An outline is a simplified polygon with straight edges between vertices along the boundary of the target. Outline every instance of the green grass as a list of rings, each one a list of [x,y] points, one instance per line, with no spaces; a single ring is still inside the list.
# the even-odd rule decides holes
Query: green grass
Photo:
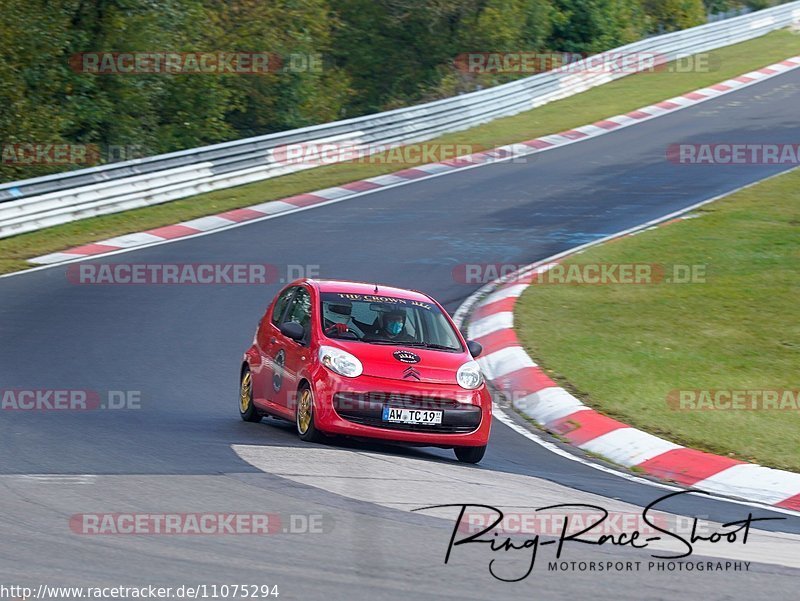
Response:
[[[800,37],[783,30],[751,41],[714,51],[714,69],[705,73],[673,73],[665,71],[630,76],[583,93],[521,114],[440,138],[430,142],[459,143],[485,148],[521,141],[573,128],[650,104],[727,79],[800,53]],[[84,220],[0,240],[0,274],[28,268],[27,258],[127,233],[139,231],[310,191],[399,170],[405,166],[396,164],[356,164],[349,163],[328,166],[247,185],[183,199],[162,205]]]
[[[705,282],[683,284],[665,283],[638,285],[534,285],[527,289],[516,309],[518,331],[527,351],[556,379],[591,406],[626,423],[684,445],[784,469],[800,471],[800,410],[675,410],[667,404],[670,390],[729,390],[800,389],[800,170],[795,170],[702,207],[699,218],[682,221],[590,249],[569,259],[566,264],[609,263],[657,263],[671,265],[707,265]]]

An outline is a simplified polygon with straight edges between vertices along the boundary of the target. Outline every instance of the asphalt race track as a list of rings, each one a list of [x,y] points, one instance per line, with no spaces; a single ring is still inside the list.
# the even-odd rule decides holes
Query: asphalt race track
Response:
[[[634,512],[668,491],[607,473],[554,454],[496,420],[488,453],[478,468],[458,464],[449,450],[396,448],[346,441],[320,447],[299,442],[291,425],[266,418],[262,424],[242,423],[237,414],[238,367],[263,309],[280,286],[94,286],[69,283],[63,265],[0,279],[0,379],[3,389],[72,389],[141,391],[141,409],[124,411],[52,412],[3,411],[0,420],[0,582],[78,585],[194,585],[206,583],[278,584],[282,599],[421,599],[556,598],[677,599],[790,598],[796,596],[800,562],[800,537],[757,535],[750,546],[718,544],[704,556],[752,561],[748,572],[547,572],[545,547],[531,577],[515,584],[494,580],[487,570],[492,555],[482,544],[456,548],[448,566],[443,561],[456,513],[411,513],[411,508],[442,503],[494,503],[520,511],[555,502],[598,502]],[[695,107],[539,155],[529,163],[491,165],[415,183],[209,235],[93,260],[114,263],[273,263],[285,274],[287,265],[318,266],[321,276],[390,283],[431,293],[452,312],[478,286],[455,282],[451,270],[461,263],[527,263],[641,223],[785,170],[788,166],[680,166],[664,159],[669,143],[795,143],[800,137],[800,69]],[[73,514],[95,512],[265,512],[323,515],[324,532],[265,536],[92,536],[72,533],[68,522]],[[800,535],[800,517],[697,496],[683,496],[664,506],[668,511],[724,523],[754,514],[788,519],[766,523],[763,529]],[[575,544],[564,552],[568,561],[649,561],[647,551]]]

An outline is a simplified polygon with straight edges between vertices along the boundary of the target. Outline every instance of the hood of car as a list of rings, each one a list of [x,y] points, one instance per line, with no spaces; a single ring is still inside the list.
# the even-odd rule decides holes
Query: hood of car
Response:
[[[367,376],[400,380],[407,383],[456,384],[456,374],[459,367],[471,359],[466,352],[454,352],[389,345],[374,345],[362,343],[351,343],[346,345],[346,350],[360,359],[364,369],[363,374]]]

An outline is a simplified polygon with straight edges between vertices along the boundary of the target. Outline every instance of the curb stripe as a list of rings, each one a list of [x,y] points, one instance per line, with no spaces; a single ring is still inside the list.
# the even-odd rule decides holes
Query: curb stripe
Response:
[[[538,149],[545,149],[550,148],[554,146],[554,144],[543,139],[540,138],[538,139],[522,142],[523,145]]]
[[[577,412],[591,410],[559,386],[553,386],[544,388],[514,401],[514,407],[526,415],[532,417],[541,424],[547,424]]]
[[[470,338],[480,338],[499,330],[508,329],[513,328],[513,313],[510,311],[504,311],[489,315],[470,324],[469,328]]]
[[[105,241],[103,245],[106,246],[122,248],[128,248],[147,244],[159,241],[161,238],[150,233],[146,232],[140,232],[116,237]]]
[[[620,124],[609,120],[599,121],[594,123],[593,125],[607,130],[611,130],[616,128],[620,126]]]
[[[387,174],[385,175],[377,176],[369,178],[363,181],[376,184],[382,187],[394,185],[399,183],[403,183],[407,181],[406,179],[397,176],[392,174]]]
[[[622,428],[628,428],[625,424],[592,410],[572,413],[546,425],[548,428],[566,438],[575,445],[582,445],[609,432]]]
[[[505,347],[520,346],[515,333],[513,329],[499,330],[480,338],[473,338],[475,341],[482,345],[484,354],[490,354]]]
[[[484,299],[484,303],[488,305],[497,301],[508,299],[515,299],[522,295],[522,294],[528,286],[527,284],[512,284],[501,288],[489,295]]]
[[[183,225],[177,224],[176,225],[166,226],[146,231],[155,236],[165,239],[173,239],[195,234],[198,231]]]
[[[64,252],[68,253],[70,255],[89,255],[100,254],[119,249],[121,247],[108,245],[100,243],[93,243],[74,248]]]
[[[364,180],[359,181],[353,182],[342,185],[341,187],[349,190],[359,192],[366,191],[382,187],[377,183]]]
[[[218,216],[207,216],[184,222],[181,224],[197,231],[208,231],[230,225],[235,222]]]
[[[345,196],[351,195],[352,190],[345,189],[341,187],[332,187],[321,190],[315,191],[312,196],[320,197],[324,200],[331,200]]]
[[[649,459],[638,466],[650,474],[664,480],[671,480],[687,486],[692,486],[718,472],[742,463],[741,461],[688,448],[679,448]]]
[[[540,367],[527,367],[510,373],[494,381],[504,392],[509,393],[514,397],[525,396],[529,394],[538,392],[546,388],[551,388],[557,385],[542,371]]]
[[[261,217],[264,213],[246,208],[236,209],[219,214],[218,216],[235,222],[242,222]]]
[[[302,194],[282,199],[285,202],[297,207],[303,207],[313,205],[328,200],[310,193],[308,194]]]
[[[603,435],[596,437],[581,445],[584,450],[600,454],[617,463],[629,467],[636,466],[653,458],[680,448],[681,446],[629,427],[623,427],[611,431]]]
[[[507,346],[499,350],[478,358],[477,361],[484,373],[493,379],[497,379],[519,370],[536,367],[536,365],[522,348],[518,346]]]
[[[588,137],[586,133],[574,129],[561,133],[560,135],[566,138],[573,140],[580,139]]]
[[[777,506],[797,511],[800,511],[800,493],[784,501],[782,501],[776,504]]]
[[[483,305],[477,309],[474,315],[476,319],[482,317],[495,313],[504,312],[512,312],[516,302],[517,298],[509,298],[501,300],[485,305]]]
[[[728,495],[741,496],[767,503],[774,504],[788,500],[789,496],[794,496],[800,489],[800,474],[773,469],[754,464],[742,463],[721,471],[707,478],[696,483],[696,487],[701,489]],[[785,490],[792,490],[792,495],[786,495]]]
[[[414,179],[426,177],[430,175],[429,173],[420,169],[412,168],[399,171],[394,173],[395,176],[410,179]]]

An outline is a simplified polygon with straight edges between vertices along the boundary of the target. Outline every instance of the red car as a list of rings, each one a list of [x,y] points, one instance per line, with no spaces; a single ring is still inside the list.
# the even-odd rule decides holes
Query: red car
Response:
[[[477,464],[485,453],[491,426],[491,397],[475,359],[482,350],[478,343],[465,341],[443,308],[433,298],[419,292],[373,284],[305,279],[292,282],[275,297],[260,321],[252,346],[244,353],[240,381],[240,416],[246,421],[257,422],[267,415],[294,421],[301,440],[319,442],[327,434],[398,441],[423,446],[453,448],[459,461]]]

